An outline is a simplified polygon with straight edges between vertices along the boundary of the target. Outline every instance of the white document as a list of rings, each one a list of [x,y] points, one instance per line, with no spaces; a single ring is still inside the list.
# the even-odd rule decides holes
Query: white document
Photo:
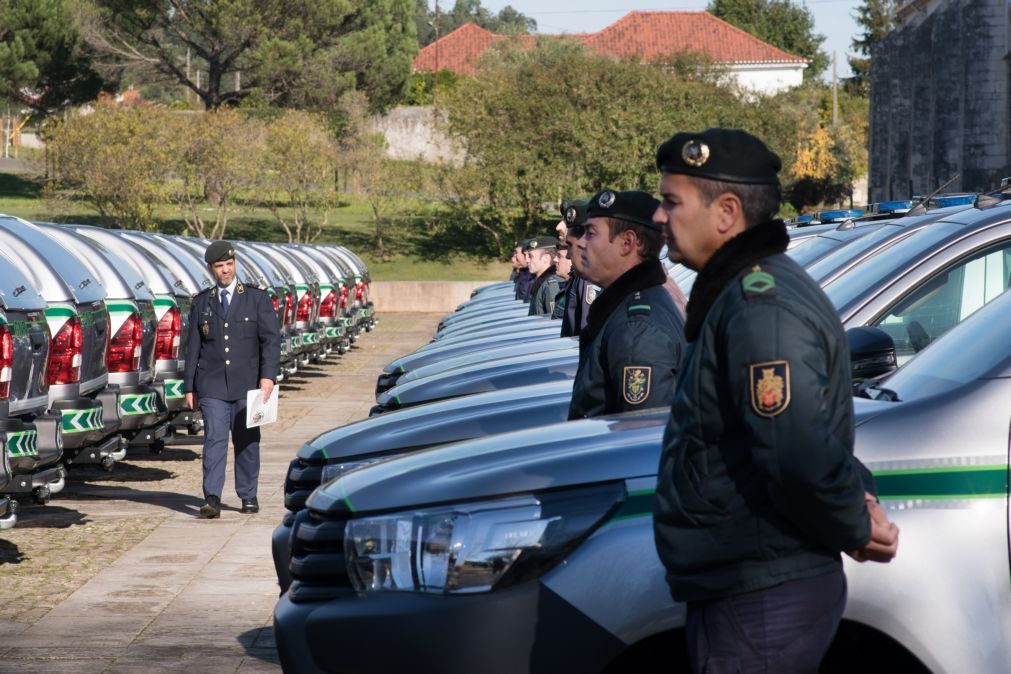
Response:
[[[278,413],[278,395],[279,387],[275,385],[269,398],[265,403],[263,399],[263,391],[259,388],[247,391],[246,427],[251,428],[276,422]]]

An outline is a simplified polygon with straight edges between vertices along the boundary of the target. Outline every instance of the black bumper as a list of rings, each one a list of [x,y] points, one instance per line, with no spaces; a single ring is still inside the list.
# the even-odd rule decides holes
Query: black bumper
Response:
[[[291,554],[290,536],[292,529],[292,523],[294,519],[294,513],[287,512],[281,524],[275,528],[272,534],[271,544],[273,560],[281,594],[286,593],[291,584],[292,580],[289,570],[289,565]]]
[[[295,603],[286,595],[282,596],[274,610],[274,630],[282,667],[287,672],[438,672],[442,674],[594,672],[600,671],[623,650],[623,643],[539,582],[529,582],[509,589],[477,595],[444,596],[394,592],[360,596],[350,593],[329,601]]]

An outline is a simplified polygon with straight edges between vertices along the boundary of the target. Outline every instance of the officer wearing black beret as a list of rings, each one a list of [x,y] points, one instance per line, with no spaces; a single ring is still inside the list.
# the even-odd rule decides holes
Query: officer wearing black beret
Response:
[[[559,242],[555,237],[538,237],[530,240],[528,244],[527,257],[528,270],[535,276],[530,292],[530,306],[528,315],[550,316],[555,306],[555,300],[565,279],[558,275],[556,266]]]
[[[658,202],[647,193],[604,190],[589,200],[585,225],[577,241],[574,254],[580,258],[583,272],[588,280],[600,286],[603,290],[590,307],[586,328],[580,334],[580,357],[568,417],[574,419],[669,405],[683,349],[683,320],[664,286],[667,276],[659,260],[663,239],[662,229],[651,221]]]
[[[572,267],[568,280],[562,289],[551,318],[561,319],[562,323],[560,333],[562,337],[571,337],[578,336],[588,320],[590,306],[600,291],[600,287],[588,281],[582,273],[582,260],[575,247],[576,243],[582,234],[585,225],[589,199],[565,200],[561,206],[562,219],[558,228],[567,247],[567,255]]]
[[[235,454],[235,486],[243,514],[258,512],[257,492],[259,469],[260,427],[247,428],[245,424],[247,391],[261,389],[265,402],[270,395],[280,369],[280,336],[278,320],[268,295],[263,290],[244,285],[237,280],[234,248],[228,241],[213,241],[206,250],[204,258],[217,283],[194,298],[190,312],[184,386],[187,402],[191,409],[200,409],[204,420],[205,434],[203,452],[203,488],[205,503],[200,509],[201,517],[214,518],[220,515],[230,430]]]
[[[670,258],[699,272],[687,307],[686,334],[689,346],[677,384],[664,442],[654,509],[656,544],[674,600],[687,602],[687,639],[692,671],[768,671],[815,672],[834,635],[845,607],[846,587],[839,552],[864,560],[888,561],[896,552],[898,531],[875,501],[873,478],[853,455],[854,424],[847,342],[837,314],[819,286],[785,253],[789,240],[783,222],[776,218],[780,205],[779,158],[753,135],[736,129],[711,129],[697,133],[678,133],[659,147],[656,157],[662,201],[652,221],[666,230]]]

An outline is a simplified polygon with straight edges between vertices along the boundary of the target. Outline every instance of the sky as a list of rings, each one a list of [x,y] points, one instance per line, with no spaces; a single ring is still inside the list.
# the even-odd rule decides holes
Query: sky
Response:
[[[538,32],[555,34],[597,32],[633,10],[652,11],[692,11],[705,10],[708,0],[639,0],[627,3],[616,0],[482,0],[482,5],[495,14],[507,5],[537,21]],[[846,58],[851,49],[851,41],[859,29],[852,16],[860,3],[856,0],[794,0],[809,7],[815,19],[815,30],[826,37],[821,47],[831,58],[834,51],[837,55],[837,71],[840,78],[851,75]],[[440,0],[440,7],[452,7],[454,0]],[[831,65],[825,75],[831,78]],[[434,6],[434,0],[429,0],[430,6]]]

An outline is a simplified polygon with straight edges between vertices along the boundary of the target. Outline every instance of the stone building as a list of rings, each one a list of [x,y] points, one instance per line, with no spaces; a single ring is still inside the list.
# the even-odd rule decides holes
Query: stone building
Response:
[[[903,198],[932,191],[956,175],[961,175],[945,191],[979,191],[991,189],[1011,172],[1009,149],[1009,15],[1006,0],[912,0],[899,8],[899,26],[874,50],[871,69],[869,201]]]

